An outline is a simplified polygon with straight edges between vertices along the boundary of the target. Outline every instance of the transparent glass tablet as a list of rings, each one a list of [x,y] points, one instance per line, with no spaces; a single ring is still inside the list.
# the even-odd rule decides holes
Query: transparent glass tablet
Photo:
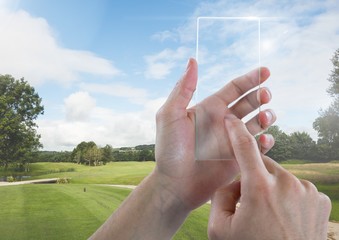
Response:
[[[219,17],[201,17],[197,19],[197,36],[196,57],[199,65],[198,84],[195,95],[196,109],[195,115],[196,127],[196,160],[226,160],[233,159],[233,155],[224,125],[224,120],[225,114],[230,113],[226,110],[231,107],[239,100],[240,95],[246,94],[245,92],[236,97],[226,96],[227,94],[236,96],[236,87],[228,85],[233,92],[229,94],[230,89],[224,92],[219,92],[219,96],[215,97],[215,93],[222,89],[234,79],[245,74],[254,69],[260,67],[260,19],[253,17],[241,18]],[[257,102],[257,107],[253,106],[253,112],[245,115],[244,122],[258,114],[260,103]],[[260,77],[256,76],[258,82],[256,85],[258,89]]]

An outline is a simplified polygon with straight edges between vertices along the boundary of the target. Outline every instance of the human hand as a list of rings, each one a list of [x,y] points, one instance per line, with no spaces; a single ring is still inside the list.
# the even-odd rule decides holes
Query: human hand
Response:
[[[232,181],[238,172],[238,166],[236,162],[223,160],[213,161],[195,161],[195,111],[199,109],[199,113],[205,119],[199,123],[207,124],[206,141],[199,146],[204,150],[207,156],[216,153],[218,159],[230,158],[232,151],[224,124],[224,118],[226,114],[233,114],[239,118],[242,118],[263,104],[268,103],[271,98],[269,90],[265,88],[249,93],[230,108],[226,107],[231,103],[269,77],[269,71],[265,68],[257,69],[232,81],[220,90],[192,108],[187,109],[196,87],[197,81],[197,64],[194,59],[190,59],[186,71],[157,115],[157,130],[155,155],[157,166],[154,173],[158,176],[158,182],[173,195],[179,198],[182,203],[190,210],[195,208],[209,200],[213,192],[224,183]],[[265,110],[245,124],[252,134],[257,134],[272,124],[276,118],[273,110]],[[260,143],[266,151],[272,147],[274,142],[271,136],[263,136]]]
[[[307,181],[298,179],[270,158],[261,154],[256,144],[255,140],[248,131],[242,122],[234,117],[226,118],[226,128],[229,135],[236,159],[239,165],[241,174],[241,181],[234,182],[217,190],[212,199],[212,204],[209,225],[209,236],[211,240],[222,239],[240,239],[244,240],[249,239],[258,239],[262,240],[267,239],[284,240],[288,239],[309,240],[315,240],[326,239],[327,233],[327,227],[331,206],[331,202],[327,196],[318,192],[317,188],[311,183]],[[240,198],[240,207],[236,210],[236,204]]]

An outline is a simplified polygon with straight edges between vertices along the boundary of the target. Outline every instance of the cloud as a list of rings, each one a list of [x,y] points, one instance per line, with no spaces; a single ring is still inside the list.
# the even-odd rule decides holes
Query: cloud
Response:
[[[38,120],[39,129],[38,130],[41,135],[41,141],[43,142],[45,150],[72,150],[78,144],[83,141],[93,141],[102,146],[109,144],[115,147],[130,146],[134,146],[142,144],[150,144],[155,142],[155,116],[156,112],[164,102],[165,98],[152,99],[144,103],[142,110],[135,112],[130,111],[124,112],[118,112],[108,108],[100,107],[94,104],[94,99],[85,92],[77,92],[66,98],[64,102],[64,109],[66,109],[66,119],[53,120],[49,119]]]
[[[47,81],[54,81],[68,86],[72,82],[79,80],[79,75],[83,73],[106,76],[115,76],[121,73],[108,59],[101,58],[90,52],[67,49],[59,45],[56,39],[55,34],[45,19],[34,17],[22,10],[18,10],[14,11],[6,9],[3,5],[0,5],[0,29],[1,33],[0,50],[1,54],[0,67],[2,74],[8,73],[18,77],[24,77],[30,82],[34,84],[41,84]]]
[[[178,37],[176,33],[172,31],[166,30],[164,31],[158,32],[152,35],[151,38],[152,40],[161,41],[159,42],[170,41],[174,41],[176,42]]]
[[[188,61],[187,60],[192,54],[193,50],[187,47],[182,46],[174,50],[170,49],[165,49],[157,54],[145,56],[145,59],[147,64],[147,68],[145,72],[145,77],[151,79],[163,79],[167,77],[171,72],[177,66],[184,61]]]
[[[147,100],[149,94],[148,93],[146,89],[138,88],[130,86],[125,84],[119,83],[106,84],[86,83],[82,83],[81,85],[80,83],[80,88],[86,91],[93,93],[106,94],[104,95],[116,97],[126,98],[131,102],[137,104],[144,104]]]
[[[327,107],[331,100],[325,91],[328,86],[327,78],[332,68],[330,60],[334,52],[338,48],[339,36],[339,23],[338,19],[339,7],[336,1],[264,1],[221,1],[212,2],[201,2],[187,22],[173,30],[173,34],[178,35],[179,43],[182,47],[196,42],[196,18],[201,16],[224,17],[244,17],[249,16],[266,17],[261,19],[261,64],[270,68],[272,75],[270,80],[264,84],[270,88],[273,94],[272,103],[267,106],[274,109],[278,115],[277,124],[288,132],[298,130],[307,130],[316,138],[315,132],[312,128],[312,123],[318,115],[318,109]],[[254,55],[250,56],[250,47],[257,38],[244,37],[238,39],[237,44],[231,45],[217,45],[218,51],[213,52],[212,48],[199,46],[199,72],[198,93],[202,98],[206,93],[210,94],[236,76],[246,72],[259,65],[251,60],[256,59]],[[240,28],[235,25],[228,24],[226,28],[216,30],[207,25],[205,29],[206,36],[216,42],[224,37],[234,34],[234,31],[244,31],[245,28]],[[237,56],[241,56],[242,61],[236,61]],[[227,57],[234,55],[233,60]],[[210,35],[207,34],[210,29]]]
[[[85,121],[89,119],[92,111],[96,106],[96,102],[94,98],[93,98],[86,92],[81,91],[72,94],[65,99],[64,102],[65,113],[67,121]]]

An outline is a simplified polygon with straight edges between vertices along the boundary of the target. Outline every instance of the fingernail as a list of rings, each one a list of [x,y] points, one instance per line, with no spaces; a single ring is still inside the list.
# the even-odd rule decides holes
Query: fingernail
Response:
[[[271,99],[271,95],[272,97],[270,90],[268,88],[264,87],[259,90],[257,95],[257,99],[260,104],[264,104],[268,103]]]
[[[273,115],[271,111],[267,110],[266,112],[265,110],[265,114],[267,122],[270,123],[272,120],[273,119]]]
[[[191,58],[189,58],[186,65],[186,72],[187,72],[191,64]]]

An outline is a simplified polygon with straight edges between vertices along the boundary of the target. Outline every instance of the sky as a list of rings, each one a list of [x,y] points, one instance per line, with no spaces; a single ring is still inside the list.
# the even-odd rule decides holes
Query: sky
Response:
[[[95,141],[100,147],[109,144],[116,147],[155,143],[155,115],[184,70],[189,57],[195,57],[198,52],[199,74],[198,93],[192,101],[193,104],[237,76],[261,65],[267,66],[271,72],[270,80],[264,85],[271,90],[273,97],[272,102],[263,108],[274,108],[278,118],[277,125],[286,132],[307,131],[316,141],[317,135],[311,126],[320,109],[328,108],[331,99],[325,90],[329,87],[328,76],[332,68],[330,60],[339,45],[339,0],[317,1],[313,0],[287,1],[271,0],[251,1],[217,0],[213,1],[191,0],[138,1],[134,0],[115,1],[105,0],[0,0],[0,74],[10,74],[17,78],[24,77],[36,90],[42,99],[46,112],[37,119],[43,150],[71,150],[82,141]],[[197,28],[197,18],[202,17],[223,17],[217,25],[212,18],[208,18]],[[197,51],[197,29],[200,43]],[[230,19],[242,17],[237,21]]]

